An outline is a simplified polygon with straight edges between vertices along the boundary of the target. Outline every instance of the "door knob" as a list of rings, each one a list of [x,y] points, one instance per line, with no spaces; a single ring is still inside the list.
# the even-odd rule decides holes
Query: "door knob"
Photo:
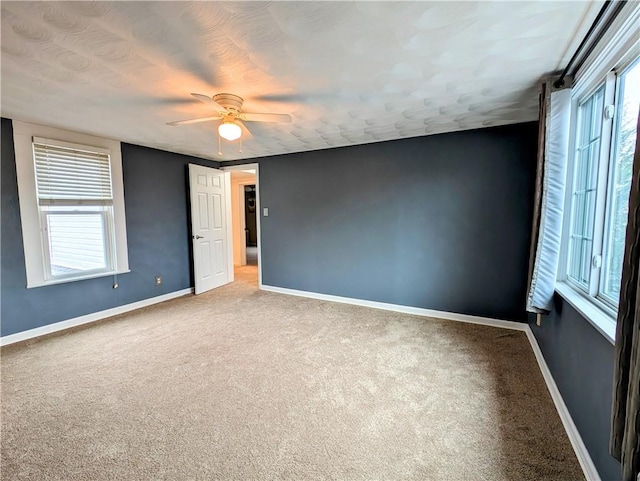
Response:
[[[201,239],[205,237],[197,235],[196,235],[195,234],[194,239]]]

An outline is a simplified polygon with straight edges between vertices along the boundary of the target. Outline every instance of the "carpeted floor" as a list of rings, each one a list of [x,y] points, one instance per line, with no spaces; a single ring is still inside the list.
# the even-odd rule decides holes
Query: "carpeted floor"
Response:
[[[196,297],[185,297],[123,315],[68,334],[2,349],[2,407],[1,472],[3,480],[318,480],[561,480],[584,479],[523,332],[431,319],[257,291],[254,267],[240,268],[235,283]]]

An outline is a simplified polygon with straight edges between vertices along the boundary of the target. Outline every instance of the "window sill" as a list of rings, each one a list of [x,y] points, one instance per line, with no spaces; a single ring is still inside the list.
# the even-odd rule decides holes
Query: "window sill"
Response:
[[[558,282],[554,290],[576,310],[597,330],[613,345],[615,345],[616,325],[616,319],[599,308],[595,304],[578,292],[565,282]]]
[[[104,277],[117,276],[117,275],[129,273],[131,271],[129,269],[116,272],[102,272],[90,275],[78,277],[71,277],[32,283],[27,282],[27,289],[68,283],[97,278]]]

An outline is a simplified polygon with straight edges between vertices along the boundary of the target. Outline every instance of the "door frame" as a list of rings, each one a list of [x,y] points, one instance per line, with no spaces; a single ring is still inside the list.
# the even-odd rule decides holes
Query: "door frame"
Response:
[[[238,192],[239,196],[238,200],[239,216],[240,225],[238,227],[239,229],[238,234],[241,238],[245,239],[244,243],[241,242],[241,248],[240,257],[242,261],[240,265],[242,266],[246,265],[246,237],[246,233],[242,226],[246,224],[246,215],[245,210],[246,206],[244,189]],[[238,186],[256,185],[256,181],[248,181],[244,180],[237,183]],[[256,221],[256,236],[257,234],[257,219]],[[256,218],[259,213],[256,209]],[[257,209],[257,202],[256,207]]]
[[[261,220],[262,214],[261,210],[259,168],[259,163],[248,163],[246,164],[232,165],[220,167],[220,170],[227,172],[254,169],[255,173],[256,203],[256,223],[257,247],[258,269],[258,288],[262,290],[262,274],[261,233]],[[233,245],[230,250],[230,256],[229,261],[231,266],[234,266],[233,257]],[[229,204],[229,209],[231,209],[231,190],[229,187],[229,193],[227,196]],[[253,183],[248,183],[245,185],[253,185]]]

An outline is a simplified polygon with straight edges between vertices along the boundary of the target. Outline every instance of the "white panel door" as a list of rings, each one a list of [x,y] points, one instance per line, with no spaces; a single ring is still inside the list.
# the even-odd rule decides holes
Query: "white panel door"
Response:
[[[229,186],[229,174],[219,170],[189,163],[190,194],[192,223],[192,234],[195,287],[195,293],[198,294],[231,282],[233,278],[230,268],[229,249],[230,249],[229,238],[231,233],[228,227],[227,190]]]

